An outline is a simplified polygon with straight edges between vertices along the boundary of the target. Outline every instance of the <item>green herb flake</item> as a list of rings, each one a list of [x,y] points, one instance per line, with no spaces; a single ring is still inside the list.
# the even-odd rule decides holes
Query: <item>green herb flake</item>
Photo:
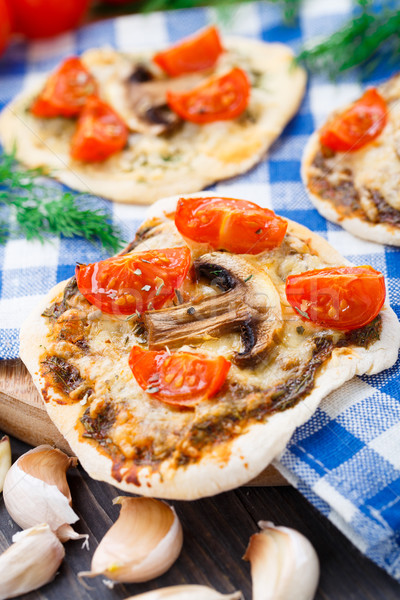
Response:
[[[296,307],[294,307],[297,312],[304,318],[308,320],[310,320],[310,318],[307,313],[303,311]]]
[[[244,281],[245,283],[249,281],[253,276],[253,274],[250,274]]]

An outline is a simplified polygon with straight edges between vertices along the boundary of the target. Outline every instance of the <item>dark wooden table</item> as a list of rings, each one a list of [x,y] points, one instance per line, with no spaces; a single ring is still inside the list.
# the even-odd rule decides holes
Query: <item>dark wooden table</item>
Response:
[[[55,580],[38,591],[24,596],[27,600],[58,600],[121,599],[159,587],[189,583],[209,585],[225,593],[241,588],[246,600],[251,600],[251,582],[249,564],[242,559],[250,536],[258,530],[257,525],[258,520],[270,520],[278,524],[296,528],[308,537],[318,553],[321,565],[321,575],[316,600],[399,600],[400,586],[384,572],[358,552],[346,538],[308,503],[296,490],[290,487],[246,487],[214,497],[190,502],[172,502],[181,520],[184,533],[184,544],[180,557],[165,575],[147,583],[125,585],[117,584],[112,590],[105,586],[100,577],[88,581],[92,589],[85,589],[78,580],[77,572],[89,569],[91,557],[99,541],[118,516],[119,507],[113,506],[112,499],[120,493],[115,487],[91,479],[80,469],[72,469],[68,475],[74,507],[80,518],[75,527],[77,531],[89,534],[90,551],[81,548],[81,540],[65,543],[66,557]],[[8,546],[14,533],[20,529],[10,520],[2,501],[0,511],[0,546],[2,550]],[[30,448],[24,443],[12,438],[13,460]]]

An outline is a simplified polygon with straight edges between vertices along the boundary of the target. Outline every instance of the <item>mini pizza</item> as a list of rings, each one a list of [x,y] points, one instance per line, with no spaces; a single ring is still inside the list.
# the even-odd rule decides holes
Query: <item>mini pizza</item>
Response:
[[[400,242],[400,139],[399,135],[400,111],[400,76],[397,75],[378,87],[369,89],[351,105],[334,113],[320,129],[312,135],[303,155],[302,176],[311,200],[319,212],[330,221],[337,223],[354,235],[376,242],[398,246]]]
[[[21,356],[31,373],[50,416],[90,475],[132,493],[174,499],[195,499],[228,490],[251,480],[282,452],[296,427],[310,418],[323,397],[357,374],[373,374],[395,364],[400,341],[400,324],[385,300],[384,276],[369,266],[352,267],[324,240],[307,229],[245,200],[196,195],[165,199],[155,205],[133,241],[120,255],[92,264],[77,264],[75,277],[56,286],[28,318],[21,331]]]
[[[6,150],[16,149],[16,157],[28,167],[43,167],[59,180],[75,189],[98,194],[119,202],[147,204],[165,195],[197,191],[214,182],[243,173],[260,161],[298,108],[304,93],[306,78],[304,70],[294,65],[292,50],[281,44],[270,44],[255,40],[229,37],[221,39],[216,28],[212,26],[170,48],[156,53],[151,51],[128,54],[108,48],[89,50],[80,57],[70,57],[37,88],[23,93],[4,110],[0,118],[0,137]]]

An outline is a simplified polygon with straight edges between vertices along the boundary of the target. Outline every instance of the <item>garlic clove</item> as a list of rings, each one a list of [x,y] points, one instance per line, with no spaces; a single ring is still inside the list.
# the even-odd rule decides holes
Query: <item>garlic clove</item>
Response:
[[[261,532],[252,536],[245,554],[243,558],[251,562],[251,570],[253,589],[252,600],[312,600],[315,594],[319,577],[319,563],[317,555],[313,547],[307,538],[294,529],[283,527],[276,527],[272,522],[259,521]]]
[[[71,507],[71,496],[66,477],[67,468],[77,466],[77,458],[69,457],[63,452],[48,445],[41,445],[29,451],[20,457],[10,468],[5,479],[3,492],[4,500],[8,513],[19,526],[24,529],[46,521],[62,541],[86,537],[86,535],[76,533],[70,525],[78,520],[78,516]]]
[[[4,482],[7,473],[11,466],[12,461],[11,454],[11,449],[9,437],[5,435],[0,439],[0,492],[3,490]]]
[[[144,497],[137,498],[121,496],[114,499],[114,503],[121,504],[121,511],[117,520],[101,541],[93,556],[90,572],[81,572],[79,576],[90,577],[103,575],[114,581],[123,582],[141,582],[150,580],[166,572],[175,561],[180,553],[183,541],[183,537],[181,525],[173,507],[162,501]]]
[[[188,600],[190,597],[190,600],[243,600],[242,592],[238,591],[228,594],[222,594],[211,588],[206,586],[196,585],[181,585],[162,588],[127,598],[126,600]]]
[[[47,524],[41,524],[29,529],[19,532],[13,536],[13,544],[4,552],[0,556],[0,600],[15,597],[27,593],[44,585],[53,579],[65,555],[65,551],[62,544]]]

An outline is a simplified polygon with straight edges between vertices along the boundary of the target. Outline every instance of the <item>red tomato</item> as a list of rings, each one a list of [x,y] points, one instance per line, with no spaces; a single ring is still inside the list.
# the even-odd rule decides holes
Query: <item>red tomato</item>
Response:
[[[175,76],[187,73],[206,69],[212,67],[216,62],[223,50],[218,31],[215,26],[211,26],[186,39],[166,50],[158,53],[153,57],[154,62],[170,76]]]
[[[60,67],[49,77],[42,91],[33,103],[31,107],[31,112],[38,117],[54,117],[59,116],[72,117],[78,115],[87,101],[88,97],[97,94],[97,84],[94,78],[89,72],[78,57],[70,57],[64,61]]]
[[[359,328],[371,322],[378,314],[385,300],[385,285],[383,275],[369,266],[359,267],[330,267],[306,272],[296,275],[289,276],[286,281],[286,296],[292,307],[299,312],[302,317],[320,325],[346,331]]]
[[[91,0],[8,0],[8,4],[11,12],[15,31],[21,33],[30,38],[37,38],[53,36],[63,32],[77,27],[80,22],[87,11]]]
[[[386,125],[387,119],[387,107],[385,101],[375,88],[371,88],[365,92],[363,96],[343,112],[334,117],[320,130],[320,143],[334,151],[344,152],[357,150],[367,144],[378,136]]]
[[[226,379],[231,363],[222,356],[212,357],[203,354],[184,352],[176,352],[171,354],[165,351],[149,351],[134,345],[129,356],[129,365],[140,387],[157,399],[168,404],[177,405],[183,407],[190,407],[213,396],[219,391]]]
[[[166,301],[173,297],[175,289],[180,287],[188,272],[191,261],[191,254],[189,248],[181,247],[133,253],[110,258],[99,262],[86,265],[77,265],[76,270],[77,285],[80,291],[90,303],[96,306],[106,313],[111,314],[129,315],[137,312],[141,313],[151,308],[158,309],[162,307]]]
[[[124,148],[128,139],[128,129],[121,117],[106,103],[95,97],[90,97],[83,108],[77,123],[77,128],[71,141],[71,145],[70,154],[73,159],[88,162],[99,162],[103,161]]]
[[[187,92],[167,92],[167,102],[171,109],[185,120],[200,124],[204,124],[222,120],[230,120],[236,118],[246,109],[250,94],[250,85],[246,74],[241,68],[234,68],[223,76],[210,78],[198,86]]]
[[[11,19],[9,7],[7,5],[6,0],[0,0],[0,53],[1,55],[8,43],[10,37],[11,31]]]
[[[178,202],[175,215],[175,224],[182,235],[189,239],[199,243],[207,243],[215,249],[223,249],[234,253],[255,254],[271,249],[281,244],[287,229],[287,222],[272,211],[258,206],[252,202],[228,198],[209,197],[207,198],[181,198]]]

